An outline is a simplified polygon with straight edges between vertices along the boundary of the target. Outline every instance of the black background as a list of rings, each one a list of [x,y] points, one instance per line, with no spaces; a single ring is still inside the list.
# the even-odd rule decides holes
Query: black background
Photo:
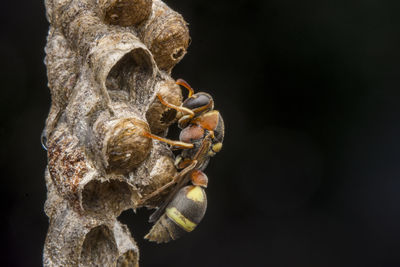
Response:
[[[400,31],[399,2],[378,0],[350,1],[341,0],[321,1],[268,0],[264,1],[200,1],[167,0],[167,4],[182,14],[189,23],[192,40],[187,56],[174,69],[172,77],[185,79],[196,89],[211,93],[224,118],[226,126],[224,148],[211,162],[206,171],[210,181],[207,191],[209,205],[205,218],[195,231],[178,240],[165,245],[152,244],[142,239],[151,226],[146,222],[150,211],[141,210],[136,214],[128,210],[121,215],[121,220],[129,226],[141,249],[141,266],[400,266],[400,167],[399,163],[400,135],[399,113]],[[0,13],[1,29],[1,67],[0,73],[1,207],[2,249],[1,266],[40,266],[44,241],[48,224],[43,208],[46,192],[43,174],[46,163],[46,153],[41,147],[39,139],[49,107],[50,98],[43,61],[45,41],[48,26],[42,1],[24,1],[3,2]]]

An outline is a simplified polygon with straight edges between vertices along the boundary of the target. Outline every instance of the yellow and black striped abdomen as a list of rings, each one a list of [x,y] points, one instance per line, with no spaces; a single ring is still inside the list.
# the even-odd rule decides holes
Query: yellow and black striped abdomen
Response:
[[[181,189],[167,207],[164,213],[145,237],[147,240],[159,243],[168,242],[177,239],[187,232],[192,232],[204,216],[207,205],[206,195],[204,189],[199,186],[186,186]]]

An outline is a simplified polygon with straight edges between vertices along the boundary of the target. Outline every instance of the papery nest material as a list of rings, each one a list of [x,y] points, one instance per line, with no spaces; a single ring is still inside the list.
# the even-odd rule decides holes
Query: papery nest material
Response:
[[[165,135],[170,125],[176,121],[176,113],[161,104],[156,97],[157,92],[161,94],[171,103],[179,106],[182,101],[181,91],[170,76],[171,70],[184,56],[190,40],[187,24],[180,15],[158,0],[46,0],[46,14],[50,24],[46,48],[46,60],[48,84],[53,98],[43,135],[48,151],[48,164],[45,175],[48,192],[45,210],[50,222],[43,255],[44,266],[138,266],[139,250],[127,227],[118,222],[117,218],[123,210],[139,208],[143,206],[154,207],[162,200],[158,196],[143,203],[141,199],[172,179],[176,172],[172,153],[166,145],[145,137],[142,132],[152,132],[159,135]]]

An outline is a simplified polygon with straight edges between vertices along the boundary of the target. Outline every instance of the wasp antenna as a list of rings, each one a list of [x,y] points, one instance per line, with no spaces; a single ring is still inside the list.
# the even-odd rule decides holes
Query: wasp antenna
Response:
[[[187,89],[188,89],[189,93],[188,97],[190,97],[194,94],[194,90],[186,81],[182,79],[178,79],[176,82],[176,84],[183,86]]]
[[[152,134],[148,132],[142,132],[143,136],[160,141],[168,144],[172,146],[177,147],[181,149],[190,149],[194,147],[194,145],[190,143],[187,143],[179,141],[175,141],[168,139],[155,135]]]
[[[191,110],[187,108],[179,106],[174,105],[165,101],[161,95],[162,94],[157,93],[157,96],[159,100],[162,104],[179,112],[190,115],[192,117],[194,116],[194,112]]]

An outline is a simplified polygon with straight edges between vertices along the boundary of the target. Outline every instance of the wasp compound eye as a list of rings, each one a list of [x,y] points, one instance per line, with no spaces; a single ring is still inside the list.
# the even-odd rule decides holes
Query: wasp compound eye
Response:
[[[211,96],[205,93],[198,93],[189,98],[184,101],[182,106],[192,110],[195,109],[209,105],[212,100]]]

